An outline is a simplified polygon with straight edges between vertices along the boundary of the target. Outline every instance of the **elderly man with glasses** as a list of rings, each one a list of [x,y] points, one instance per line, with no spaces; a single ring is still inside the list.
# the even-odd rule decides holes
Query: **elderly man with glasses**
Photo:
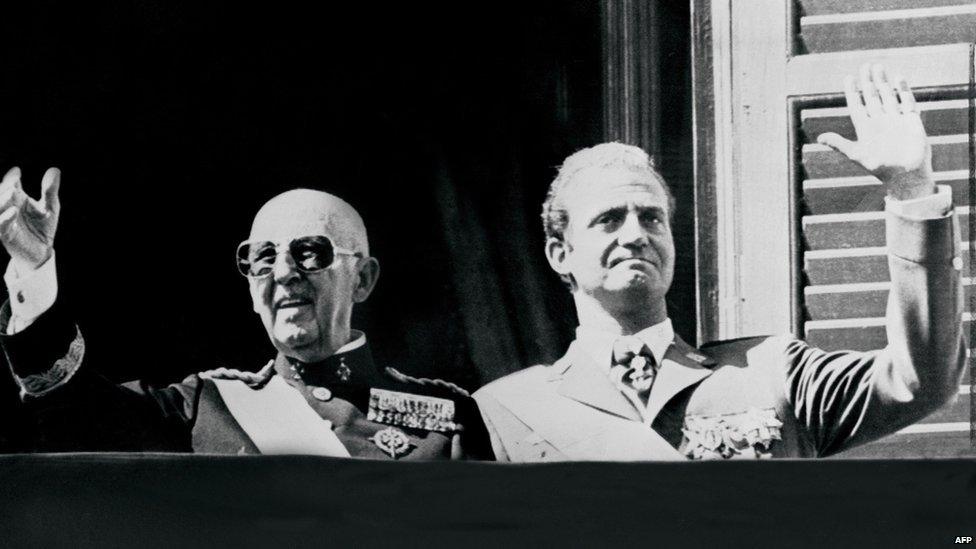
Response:
[[[246,454],[300,454],[387,459],[482,459],[492,457],[487,435],[473,400],[461,388],[441,380],[414,378],[373,363],[365,334],[350,328],[353,306],[366,300],[378,280],[379,263],[370,256],[365,225],[354,208],[334,195],[307,189],[290,190],[269,200],[255,216],[249,237],[237,250],[237,268],[247,278],[253,305],[278,355],[257,373],[220,368],[190,376],[182,382],[162,388],[139,382],[117,386],[98,375],[86,362],[84,337],[57,293],[53,242],[58,220],[60,172],[52,168],[43,176],[41,201],[33,200],[21,188],[19,169],[13,168],[0,185],[0,240],[12,258],[5,277],[11,298],[0,312],[0,339],[32,425],[25,447],[37,451],[165,451]]]

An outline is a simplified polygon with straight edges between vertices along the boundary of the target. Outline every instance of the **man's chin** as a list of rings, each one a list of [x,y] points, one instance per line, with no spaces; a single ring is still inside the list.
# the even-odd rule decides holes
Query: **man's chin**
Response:
[[[614,273],[615,276],[610,277],[605,280],[603,286],[605,291],[613,293],[625,292],[644,293],[652,293],[660,286],[658,273],[649,273],[643,270],[632,269],[619,273]]]
[[[317,339],[317,333],[312,329],[301,326],[287,324],[280,326],[276,326],[273,332],[276,347],[283,350],[299,350],[307,347],[313,344]]]
[[[631,276],[606,279],[597,293],[603,296],[600,300],[608,300],[607,303],[630,303],[654,300],[666,294],[669,289],[658,276],[640,273],[636,276]]]

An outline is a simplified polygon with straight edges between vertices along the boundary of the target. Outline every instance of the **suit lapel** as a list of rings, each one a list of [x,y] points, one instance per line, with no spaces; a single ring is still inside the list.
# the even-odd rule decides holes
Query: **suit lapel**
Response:
[[[680,337],[676,335],[674,344],[668,349],[653,385],[649,398],[647,411],[649,422],[653,422],[659,413],[674,396],[688,387],[699,382],[711,374],[712,370],[708,366],[715,364],[712,360],[701,354],[698,350],[684,342]]]
[[[578,343],[574,341],[564,357],[554,365],[552,381],[557,381],[560,376],[562,380],[558,388],[559,394],[600,410],[634,421],[641,421],[641,416],[628,399],[613,384]]]
[[[578,343],[574,341],[565,356],[549,367],[552,371],[545,380],[546,386],[526,386],[495,395],[499,404],[506,408],[536,436],[546,441],[570,460],[632,461],[643,460],[684,460],[685,458],[658,433],[643,423],[640,414],[599,368]]]
[[[553,366],[554,370],[549,381],[558,383],[558,394],[591,408],[574,408],[567,411],[567,419],[573,420],[567,427],[579,431],[572,444],[557,448],[571,459],[613,461],[681,460],[685,459],[656,432],[643,423],[640,413],[600,369],[593,359],[575,340],[564,357]],[[579,410],[590,410],[583,413]]]

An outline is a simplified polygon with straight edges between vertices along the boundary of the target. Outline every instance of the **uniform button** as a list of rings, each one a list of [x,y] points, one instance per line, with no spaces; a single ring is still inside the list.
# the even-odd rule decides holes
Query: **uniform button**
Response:
[[[958,257],[954,257],[952,263],[955,270],[960,271],[963,269],[963,262],[962,258],[957,256]]]
[[[314,398],[320,401],[329,401],[332,397],[332,392],[328,388],[322,387],[314,387],[311,392]]]

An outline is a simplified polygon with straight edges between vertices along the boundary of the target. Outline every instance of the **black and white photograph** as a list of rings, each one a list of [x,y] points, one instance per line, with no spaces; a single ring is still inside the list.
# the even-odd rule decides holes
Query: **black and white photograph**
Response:
[[[0,540],[9,547],[524,546],[706,546],[966,545],[976,533],[976,410],[972,405],[976,173],[976,2],[960,0],[541,0],[537,2],[241,3],[128,0],[93,4],[23,3],[0,9],[0,260],[6,292],[0,315]]]

